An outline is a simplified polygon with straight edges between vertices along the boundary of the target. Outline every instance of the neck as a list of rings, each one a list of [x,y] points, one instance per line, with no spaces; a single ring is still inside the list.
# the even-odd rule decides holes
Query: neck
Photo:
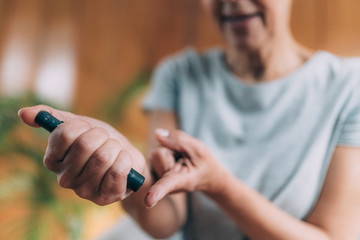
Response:
[[[283,37],[263,45],[257,49],[236,49],[229,47],[225,50],[226,57],[226,61],[231,71],[243,81],[248,83],[263,82],[274,80],[284,76],[290,73],[300,67],[312,54],[312,52],[299,45],[290,37]]]

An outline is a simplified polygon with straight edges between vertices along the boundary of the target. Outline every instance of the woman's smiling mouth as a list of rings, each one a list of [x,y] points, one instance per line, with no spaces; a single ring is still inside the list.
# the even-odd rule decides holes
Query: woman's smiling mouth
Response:
[[[228,26],[237,28],[238,27],[244,27],[247,23],[256,18],[261,17],[262,17],[262,14],[259,12],[251,14],[238,14],[224,15],[220,16],[220,19],[221,23],[223,26],[228,25]]]

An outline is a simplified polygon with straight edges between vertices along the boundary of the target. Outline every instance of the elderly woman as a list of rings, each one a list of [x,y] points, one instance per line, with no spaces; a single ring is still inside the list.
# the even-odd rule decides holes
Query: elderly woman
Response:
[[[360,122],[360,60],[340,58],[327,52],[312,52],[299,45],[294,39],[289,28],[291,0],[203,0],[203,5],[212,17],[226,43],[226,49],[214,49],[202,54],[190,49],[164,61],[155,72],[152,87],[144,102],[144,107],[151,116],[150,167],[146,166],[144,158],[122,135],[103,122],[40,106],[20,110],[19,114],[25,123],[35,127],[34,117],[41,109],[49,110],[57,117],[65,121],[50,135],[48,147],[44,159],[45,166],[57,174],[60,186],[71,188],[80,196],[101,205],[121,201],[125,209],[147,233],[157,238],[166,238],[181,230],[183,239],[358,239],[360,232]],[[126,189],[126,177],[132,167],[147,177],[144,185],[135,195]]]

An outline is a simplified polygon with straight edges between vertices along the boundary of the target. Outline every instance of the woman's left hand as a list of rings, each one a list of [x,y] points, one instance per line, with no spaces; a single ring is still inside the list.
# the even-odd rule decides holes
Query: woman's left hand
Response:
[[[220,180],[224,174],[228,174],[224,168],[220,165],[207,148],[204,143],[178,130],[169,131],[164,129],[157,129],[156,133],[156,137],[161,145],[153,151],[150,157],[150,162],[159,179],[149,190],[148,194],[146,195],[145,202],[148,207],[153,206],[168,194],[172,193],[181,192],[202,191],[206,193],[217,193],[221,188],[222,183]],[[173,156],[178,155],[177,159]]]

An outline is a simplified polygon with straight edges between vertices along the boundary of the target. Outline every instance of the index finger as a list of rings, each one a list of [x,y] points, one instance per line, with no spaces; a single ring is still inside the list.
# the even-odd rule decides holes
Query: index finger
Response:
[[[171,193],[177,192],[183,190],[185,190],[188,185],[189,178],[181,171],[177,171],[181,168],[181,162],[180,164],[179,162],[175,164],[174,168],[170,171],[164,174],[155,184],[150,187],[148,192],[145,198],[145,205],[148,207],[152,207],[157,204],[156,203],[162,199],[167,195]]]

